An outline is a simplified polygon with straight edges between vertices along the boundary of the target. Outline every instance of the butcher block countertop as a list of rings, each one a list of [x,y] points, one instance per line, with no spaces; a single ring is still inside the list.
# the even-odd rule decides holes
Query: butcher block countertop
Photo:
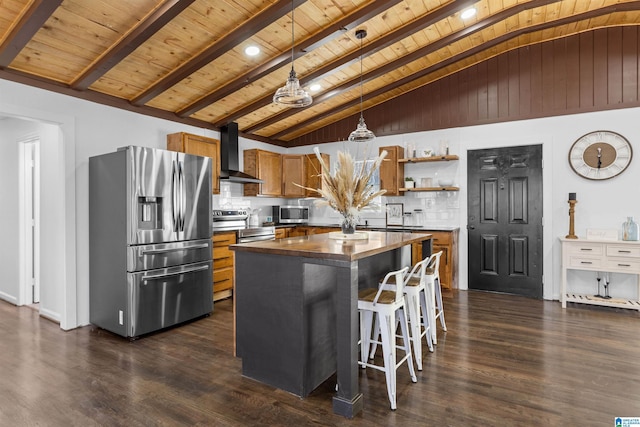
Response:
[[[368,238],[359,240],[346,240],[330,238],[330,234],[320,234],[275,240],[254,242],[231,245],[231,250],[277,255],[306,257],[331,260],[354,261],[407,245],[431,239],[431,234],[426,233],[390,232],[381,232],[367,231]]]

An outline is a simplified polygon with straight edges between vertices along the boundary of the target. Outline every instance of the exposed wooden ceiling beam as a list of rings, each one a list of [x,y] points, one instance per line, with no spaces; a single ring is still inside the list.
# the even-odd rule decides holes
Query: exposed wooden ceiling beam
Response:
[[[49,18],[62,2],[62,0],[36,0],[31,5],[23,14],[15,26],[0,47],[0,68],[4,68],[8,66]]]
[[[8,69],[0,69],[0,79],[6,80],[50,91],[101,104],[153,117],[207,129],[220,130],[208,122],[192,118],[181,118],[175,115],[175,113],[147,106],[141,107],[133,106],[128,100],[88,89],[84,91],[75,90],[71,88],[66,84],[28,74],[18,70]],[[280,145],[277,142],[273,144]]]
[[[370,100],[418,79],[491,48],[504,42],[522,35],[576,22],[610,14],[616,12],[640,10],[640,0],[627,3],[618,4],[553,21],[543,23],[527,28],[522,28],[503,35],[450,58],[414,73],[392,83],[368,93],[363,96],[363,101]],[[359,104],[361,98],[356,98],[335,108],[315,116],[310,120],[298,123],[282,131],[269,136],[273,140],[281,140],[280,138],[305,127],[315,121],[330,117],[341,111],[348,109]],[[451,42],[444,44],[443,40],[436,42],[445,46]],[[458,35],[454,34],[449,37]]]
[[[249,19],[245,24],[240,26],[209,47],[201,54],[190,60],[163,78],[136,97],[131,101],[133,105],[140,106],[159,95],[225,53],[229,50],[287,14],[291,11],[292,1],[286,0],[279,0],[265,10]],[[298,7],[307,0],[293,0],[293,7]]]
[[[167,0],[164,4],[142,22],[129,34],[104,54],[78,77],[75,81],[71,83],[71,87],[78,90],[82,90],[86,89],[94,82],[125,58],[164,26],[172,20],[185,9],[192,4],[195,0]]]
[[[403,0],[389,0],[383,1],[377,0],[352,14],[338,21],[322,31],[294,46],[294,60],[313,50],[317,47],[329,42],[334,39],[383,12]],[[291,60],[291,52],[287,51],[281,54],[247,73],[240,76],[223,86],[175,113],[182,117],[187,117],[244,87],[248,84],[261,78],[282,67]]]
[[[391,45],[409,36],[415,32],[423,29],[475,3],[478,0],[456,0],[448,4],[421,18],[406,25],[384,37],[382,37],[363,48],[362,54],[370,55]],[[331,62],[307,75],[300,79],[300,84],[304,86],[316,80],[320,80],[326,76],[334,73],[358,60],[361,54],[360,50],[354,50],[353,52],[344,56],[337,61]],[[269,104],[272,102],[272,94],[264,96],[240,109],[216,121],[216,126],[221,126],[237,119]]]

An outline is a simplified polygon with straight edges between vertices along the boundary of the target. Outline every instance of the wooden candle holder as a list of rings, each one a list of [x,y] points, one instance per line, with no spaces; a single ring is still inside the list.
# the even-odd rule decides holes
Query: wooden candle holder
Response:
[[[565,237],[568,239],[577,239],[579,238],[575,235],[574,226],[574,221],[575,205],[577,202],[577,200],[568,200],[569,206],[569,234]]]

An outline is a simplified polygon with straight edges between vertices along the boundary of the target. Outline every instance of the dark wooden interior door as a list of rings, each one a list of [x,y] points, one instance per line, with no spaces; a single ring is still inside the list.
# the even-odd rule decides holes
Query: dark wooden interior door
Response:
[[[468,269],[469,289],[485,290],[541,298],[543,294],[542,275],[542,238],[543,234],[542,219],[542,145],[522,146],[468,151]]]

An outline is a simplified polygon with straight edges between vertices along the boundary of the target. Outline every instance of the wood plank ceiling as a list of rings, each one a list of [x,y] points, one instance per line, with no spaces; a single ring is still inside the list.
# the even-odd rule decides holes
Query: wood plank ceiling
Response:
[[[0,0],[0,77],[138,112],[213,129],[235,120],[244,136],[285,146],[296,138],[360,111],[361,80],[364,110],[460,70],[513,49],[600,28],[640,24],[640,1],[588,0],[254,0]],[[273,93],[287,81],[293,52],[295,69],[305,90],[315,82],[322,88],[313,94],[313,104],[304,108],[287,108],[272,103]],[[468,20],[461,19],[461,12],[473,5],[478,13]],[[259,55],[249,58],[243,50],[251,44],[260,47]],[[356,29],[366,29],[368,35],[361,43],[355,36]],[[291,6],[295,7],[294,44],[292,49]],[[361,54],[363,73],[359,74]]]

